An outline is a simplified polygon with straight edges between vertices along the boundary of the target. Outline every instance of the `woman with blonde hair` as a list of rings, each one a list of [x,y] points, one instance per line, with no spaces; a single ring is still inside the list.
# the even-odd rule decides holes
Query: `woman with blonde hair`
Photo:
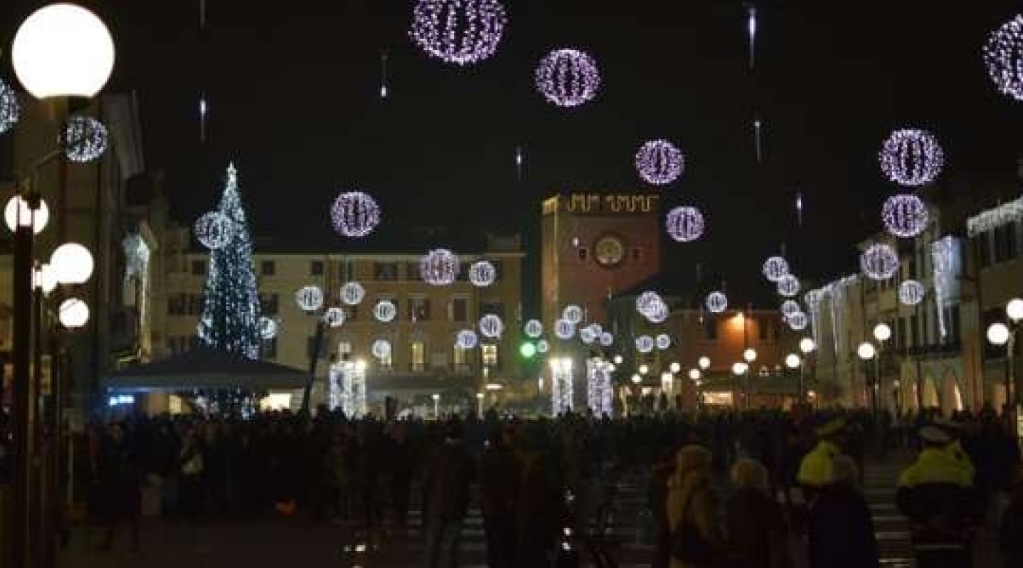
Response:
[[[670,532],[671,568],[695,568],[713,566],[721,560],[724,543],[717,520],[717,497],[711,483],[712,454],[704,447],[697,445],[686,445],[676,455],[674,472],[668,481],[668,492],[666,507]]]
[[[760,462],[750,459],[739,459],[731,470],[731,478],[735,491],[729,498],[726,507],[726,523],[729,543],[728,566],[732,568],[786,568],[792,565],[785,518],[780,507],[770,496],[768,472]]]

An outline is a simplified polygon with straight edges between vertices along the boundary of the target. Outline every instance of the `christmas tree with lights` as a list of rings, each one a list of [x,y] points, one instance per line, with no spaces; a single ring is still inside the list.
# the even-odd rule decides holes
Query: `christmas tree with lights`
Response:
[[[218,210],[229,222],[229,236],[221,246],[211,249],[208,273],[204,293],[204,308],[198,327],[198,335],[203,345],[239,354],[252,359],[259,359],[261,340],[259,331],[260,307],[255,275],[252,264],[252,246],[237,184],[237,173],[232,163],[227,170],[227,180]]]

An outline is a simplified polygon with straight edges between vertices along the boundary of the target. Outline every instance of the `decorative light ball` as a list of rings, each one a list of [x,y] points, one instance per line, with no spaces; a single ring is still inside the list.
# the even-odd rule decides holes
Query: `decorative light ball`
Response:
[[[530,338],[537,338],[541,336],[543,332],[543,328],[542,323],[536,319],[528,320],[524,326],[524,333]]]
[[[718,290],[709,294],[706,298],[705,303],[708,310],[713,313],[720,313],[727,309],[728,304],[726,295]]]
[[[599,337],[599,343],[603,346],[608,347],[614,344],[614,338],[612,334],[608,332],[602,332]]]
[[[476,347],[478,343],[478,336],[473,330],[467,329],[462,329],[456,336],[456,346],[462,349],[472,349]]]
[[[669,366],[669,371],[673,374],[678,374],[681,370],[681,365],[677,362],[672,362]]]
[[[496,276],[496,268],[490,261],[482,260],[470,264],[469,275],[470,282],[477,287],[487,287],[494,283]]]
[[[882,219],[888,232],[897,237],[906,238],[915,237],[924,231],[928,223],[929,215],[926,205],[919,197],[911,194],[897,194],[888,198],[884,203],[882,209]]]
[[[816,343],[811,337],[805,337],[799,341],[799,347],[804,354],[808,354],[812,352],[817,348]]]
[[[863,342],[858,346],[857,350],[857,354],[860,359],[864,360],[868,360],[873,359],[876,353],[876,349],[873,344],[867,342]]]
[[[796,331],[800,331],[805,329],[809,323],[807,315],[803,312],[798,312],[789,316],[785,320],[791,329]]]
[[[359,304],[363,299],[365,295],[365,290],[363,286],[357,282],[352,281],[344,284],[340,290],[340,299],[344,304],[352,306]]]
[[[90,311],[88,305],[80,299],[76,298],[68,298],[61,303],[58,310],[58,318],[61,324],[66,328],[72,329],[81,327],[85,325],[89,319]]]
[[[658,305],[664,303],[660,295],[652,291],[647,291],[642,293],[637,297],[636,304],[636,308],[639,313],[645,316],[647,312]]]
[[[710,367],[710,360],[707,356],[703,356],[698,359],[698,364],[701,369],[706,370]]]
[[[801,287],[798,278],[791,274],[787,274],[777,281],[777,291],[779,295],[786,297],[795,297],[799,292]]]
[[[278,325],[276,321],[266,316],[261,316],[257,325],[259,334],[262,339],[267,340],[273,339],[277,335],[278,329]]]
[[[595,323],[591,323],[586,327],[593,332],[595,336],[599,336],[603,332],[603,328],[600,324],[593,322]]]
[[[2,81],[0,81],[0,134],[4,133],[11,129],[17,122],[20,116],[20,106],[16,94],[12,88]]]
[[[64,96],[91,98],[99,92],[107,82],[114,66],[115,50],[111,34],[102,20],[89,10],[71,3],[54,3],[36,10],[20,25],[13,41],[11,52],[12,63],[21,84],[37,99]]]
[[[457,276],[459,269],[459,262],[457,256],[449,250],[445,249],[436,249],[428,252],[420,261],[420,272],[422,280],[434,286],[443,286],[448,285],[454,282]]]
[[[1004,323],[996,322],[989,326],[986,332],[986,337],[991,344],[998,346],[1005,345],[1008,341],[1011,333],[1008,327]]]
[[[667,304],[663,302],[659,302],[651,307],[645,315],[649,322],[657,324],[662,323],[667,320],[671,310],[668,308]]]
[[[65,243],[52,252],[49,264],[53,268],[58,282],[62,284],[83,284],[90,278],[94,268],[94,260],[90,251],[83,245],[76,243]]]
[[[382,300],[377,302],[374,308],[374,316],[377,321],[384,323],[388,323],[394,320],[397,315],[397,307],[391,300]]]
[[[371,346],[371,352],[377,359],[386,359],[391,355],[392,347],[390,341],[383,339],[376,339]]]
[[[569,305],[564,308],[562,314],[562,318],[572,324],[575,325],[582,321],[583,316],[583,312],[582,308],[576,305]]]
[[[743,375],[748,371],[749,367],[748,363],[741,362],[737,362],[732,365],[732,373],[735,375]]]
[[[542,354],[547,352],[549,349],[549,344],[547,340],[542,339],[537,342],[536,346],[537,352]]]
[[[1023,15],[1018,15],[990,34],[983,51],[983,59],[989,75],[999,91],[1019,101],[1023,101]]]
[[[323,322],[329,327],[334,328],[339,327],[344,324],[345,316],[343,309],[336,307],[330,307],[325,312],[323,316]]]
[[[47,225],[49,217],[49,209],[44,200],[40,198],[38,207],[33,218],[28,201],[19,195],[15,195],[9,199],[4,210],[4,218],[6,226],[13,232],[19,223],[19,216],[21,221],[21,226],[27,226],[30,218],[32,221],[33,234],[39,234]]]
[[[704,218],[702,214],[698,209],[688,206],[671,208],[666,218],[666,229],[669,236],[677,242],[691,242],[700,238],[704,232],[705,224]]]
[[[654,349],[655,345],[655,340],[651,337],[647,335],[642,335],[637,337],[635,341],[636,349],[641,353],[649,353]]]
[[[690,369],[689,373],[688,374],[689,378],[694,381],[698,381],[701,377],[701,373],[699,369]]]
[[[870,246],[860,257],[860,265],[863,272],[871,279],[880,281],[890,279],[898,270],[900,265],[898,256],[892,247],[886,244],[878,243]]]
[[[819,289],[814,289],[809,291],[805,294],[803,298],[806,305],[810,306],[811,310],[815,308],[820,301],[822,297],[822,291]]]
[[[557,319],[554,328],[556,338],[564,340],[570,339],[575,333],[575,324],[566,319]]]
[[[321,308],[324,300],[322,290],[318,286],[312,285],[301,287],[297,292],[295,296],[296,302],[300,308],[304,311],[310,312],[315,311]]]
[[[595,61],[590,55],[575,49],[566,48],[552,51],[542,58],[535,72],[535,83],[538,90],[549,102],[562,107],[575,107],[590,101],[595,97],[600,84],[599,72]]]
[[[802,311],[801,307],[796,301],[792,300],[785,300],[781,306],[781,312],[786,318],[794,314]]]
[[[413,22],[409,33],[412,40],[430,56],[448,63],[467,65],[482,61],[492,56],[500,43],[507,20],[504,6],[498,0],[419,0],[413,10]]]
[[[899,286],[898,294],[899,300],[903,305],[910,306],[914,306],[922,302],[925,296],[925,286],[917,280],[904,280]]]
[[[334,230],[341,235],[347,237],[364,237],[371,233],[381,221],[381,211],[375,200],[368,194],[356,191],[357,192],[344,192],[338,195],[331,207],[330,213]]]
[[[888,179],[900,185],[911,187],[926,185],[937,178],[944,164],[944,154],[935,136],[929,132],[918,129],[901,129],[893,132],[884,143],[879,155],[880,165],[882,171]]]
[[[98,120],[85,116],[76,116],[69,119],[64,129],[64,152],[66,157],[73,162],[84,163],[90,162],[101,156],[106,151],[108,134],[106,127]]]
[[[681,175],[684,165],[683,153],[675,146],[666,140],[658,139],[646,142],[638,150],[635,157],[635,165],[640,177],[645,181],[654,185],[664,185],[672,183]],[[701,219],[701,232],[702,230],[702,217]]]
[[[1023,299],[1017,298],[1012,298],[1006,305],[1006,314],[1013,322],[1017,322],[1023,319]]]
[[[504,325],[503,322],[499,316],[492,314],[487,314],[482,317],[479,322],[479,329],[484,336],[488,338],[498,338],[502,334]]]
[[[226,215],[218,211],[210,211],[199,217],[194,226],[193,230],[196,237],[203,245],[209,249],[214,250],[222,248],[231,242],[234,237],[235,227],[234,222]]]
[[[597,339],[598,335],[594,333],[593,329],[589,327],[583,327],[579,332],[579,336],[581,341],[586,344],[591,344]]]
[[[789,274],[789,267],[787,262],[782,256],[772,256],[766,260],[763,266],[762,271],[765,277],[772,282],[778,282],[780,279]]]
[[[793,353],[791,353],[786,356],[785,361],[786,366],[791,369],[797,369],[801,364],[801,360],[799,356]]]
[[[670,336],[667,334],[658,334],[655,339],[655,343],[658,350],[666,350],[670,348],[672,342]]]

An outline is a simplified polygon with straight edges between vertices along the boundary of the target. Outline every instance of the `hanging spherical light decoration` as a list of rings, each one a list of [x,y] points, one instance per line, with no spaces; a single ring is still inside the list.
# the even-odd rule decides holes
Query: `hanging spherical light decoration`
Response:
[[[655,338],[655,342],[657,349],[662,350],[666,350],[670,348],[672,342],[670,336],[667,334],[658,334]]]
[[[487,314],[482,317],[479,322],[479,328],[482,335],[488,338],[498,338],[502,334],[504,325],[503,322],[499,316],[492,314]]]
[[[777,291],[779,295],[786,297],[793,297],[799,293],[800,289],[800,283],[798,278],[791,274],[787,274],[777,281]]]
[[[593,329],[588,326],[579,330],[579,336],[581,341],[585,344],[592,344],[597,338],[599,334],[595,334]]]
[[[528,320],[524,326],[524,332],[528,337],[533,338],[537,338],[541,336],[543,332],[543,327],[541,321],[534,319],[530,319],[532,320]]]
[[[20,116],[20,107],[17,96],[14,90],[4,82],[0,80],[0,134],[4,133],[11,129],[17,122]]]
[[[646,319],[650,322],[656,324],[662,323],[667,320],[670,313],[670,309],[665,302],[661,301],[651,306],[645,314]]]
[[[990,34],[983,51],[983,59],[989,75],[999,91],[1019,101],[1023,101],[1023,15],[1018,15]]]
[[[897,237],[906,238],[915,237],[922,233],[928,224],[929,216],[926,204],[917,196],[910,194],[896,194],[888,198],[884,203],[882,209],[882,219],[888,232]]]
[[[420,261],[420,272],[422,280],[434,286],[443,286],[448,285],[454,282],[457,276],[459,269],[459,262],[457,256],[449,250],[445,249],[436,249],[428,252]]]
[[[328,327],[335,328],[343,325],[345,317],[343,309],[336,307],[329,307],[324,313],[322,320]]]
[[[457,332],[455,346],[461,349],[472,349],[476,347],[478,343],[478,335],[472,330],[468,329],[464,329]]]
[[[193,227],[193,231],[199,242],[209,249],[212,250],[220,249],[230,243],[234,236],[235,225],[229,217],[219,211],[211,211],[200,216]]]
[[[788,317],[794,314],[802,311],[800,306],[797,301],[791,300],[785,300],[781,306],[781,311],[784,317]]]
[[[562,318],[572,324],[573,326],[582,321],[584,315],[582,308],[576,305],[568,305],[563,309]]]
[[[603,331],[603,327],[599,324],[594,322],[589,324],[587,328],[591,330],[595,336],[599,336]]]
[[[363,299],[365,295],[365,290],[363,286],[357,282],[352,281],[343,285],[340,290],[340,299],[344,304],[352,306],[359,304]]]
[[[356,191],[357,192],[344,192],[338,195],[331,207],[330,213],[334,230],[341,235],[347,237],[364,237],[371,233],[381,221],[381,211],[375,200],[368,194]]]
[[[374,356],[379,359],[385,359],[391,356],[392,346],[389,340],[383,339],[376,339],[371,346],[371,351]]]
[[[652,351],[655,346],[655,340],[651,337],[647,335],[640,335],[635,340],[635,345],[637,350],[641,353],[648,353]]]
[[[261,338],[265,340],[273,339],[277,335],[278,329],[277,322],[270,318],[262,315],[258,321],[258,331]]]
[[[870,246],[861,254],[860,261],[860,265],[863,272],[870,278],[874,280],[886,280],[894,276],[900,266],[898,255],[892,247],[886,244],[877,243]]]
[[[537,352],[542,354],[546,353],[549,349],[549,344],[547,340],[542,339],[537,342],[536,346]]]
[[[718,290],[709,294],[706,298],[705,303],[708,310],[713,313],[720,313],[727,309],[728,304],[726,295]]]
[[[419,0],[413,10],[412,26],[409,33],[412,40],[430,56],[446,62],[461,65],[473,64],[489,58],[495,53],[502,37],[507,20],[504,6],[498,0]]]
[[[562,107],[576,107],[593,99],[600,85],[600,77],[595,60],[589,55],[579,50],[566,48],[552,51],[541,59],[535,73],[535,83],[538,90],[549,102]]]
[[[603,346],[607,347],[613,345],[614,341],[614,338],[612,334],[608,332],[602,332],[599,337],[599,343]]]
[[[311,285],[300,288],[295,295],[296,302],[300,308],[304,311],[310,312],[318,310],[323,305],[323,291],[317,286]]]
[[[635,163],[639,176],[645,181],[653,185],[665,185],[674,182],[682,173],[684,166],[684,158],[682,152],[675,146],[666,140],[658,139],[646,142],[638,150],[635,157]]]
[[[393,321],[397,315],[397,308],[393,301],[387,300],[380,300],[374,307],[374,316],[377,321],[384,323],[388,323]]]
[[[697,208],[686,206],[671,208],[666,218],[666,230],[670,237],[677,242],[691,242],[700,238],[703,234],[705,226],[704,216]]]
[[[799,331],[804,330],[808,324],[808,318],[804,312],[798,312],[787,317],[786,321],[792,330]]]
[[[564,340],[570,339],[575,333],[576,327],[574,323],[565,319],[557,319],[554,328],[556,338]]]
[[[899,285],[898,296],[901,303],[908,306],[914,306],[920,303],[925,298],[925,288],[923,284],[916,280],[905,280]]]
[[[772,256],[765,261],[762,270],[764,276],[771,282],[778,282],[780,279],[789,274],[789,267],[787,262],[782,256]]]
[[[652,291],[647,291],[642,293],[637,297],[636,304],[636,308],[639,313],[646,316],[648,311],[655,308],[660,304],[664,303],[660,295]]]
[[[926,185],[937,178],[944,164],[943,151],[934,135],[929,132],[918,129],[901,129],[893,132],[885,141],[879,155],[880,165],[882,171],[888,179],[900,185],[910,187]]]
[[[106,151],[108,134],[106,127],[98,120],[85,116],[74,116],[69,119],[64,129],[64,152],[66,157],[73,162],[84,163],[90,162],[101,156]]]
[[[487,287],[494,283],[496,279],[496,268],[490,261],[482,260],[471,264],[469,270],[469,277],[470,281],[474,286],[481,287]]]

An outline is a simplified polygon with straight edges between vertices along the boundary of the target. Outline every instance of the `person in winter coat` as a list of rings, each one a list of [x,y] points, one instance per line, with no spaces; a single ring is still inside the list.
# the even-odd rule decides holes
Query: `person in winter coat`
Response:
[[[666,504],[668,488],[667,484],[674,470],[675,451],[669,448],[663,451],[652,465],[648,493],[648,504],[651,510],[653,524],[654,556],[652,560],[652,568],[668,568],[670,561],[670,530],[668,526]]]
[[[675,471],[669,480],[666,507],[671,539],[671,568],[696,568],[715,565],[723,558],[724,540],[718,523],[717,510],[717,495],[711,483],[712,465],[712,454],[705,448],[698,445],[686,445],[676,453]]]
[[[878,550],[871,513],[865,499],[857,487],[859,475],[854,458],[844,455],[833,457],[829,482],[817,490],[809,508],[808,528],[809,544],[809,563],[812,568],[875,568],[878,564]]]
[[[104,519],[107,525],[104,537],[99,549],[103,551],[112,551],[115,528],[122,522],[127,522],[129,529],[131,551],[137,551],[139,546],[139,528],[138,521],[141,510],[141,469],[136,456],[127,439],[123,427],[119,422],[110,423],[108,436],[103,440],[98,465],[98,480],[103,502]]]
[[[736,491],[729,497],[726,506],[726,522],[729,550],[727,565],[732,568],[786,568],[792,565],[785,517],[778,503],[771,498],[767,469],[758,461],[742,458],[731,469],[731,479]]]
[[[447,424],[445,439],[431,459],[424,472],[422,487],[424,495],[423,504],[427,538],[427,568],[457,565],[462,522],[466,516],[470,498],[471,484],[475,479],[475,462],[462,442],[462,426],[456,419]]]
[[[510,446],[508,436],[501,432],[496,432],[491,435],[480,461],[481,502],[486,543],[487,565],[492,568],[513,567],[515,531],[515,505],[520,482],[520,462]]]
[[[839,417],[826,423],[817,430],[818,441],[812,450],[803,457],[797,475],[797,481],[805,495],[805,500],[809,501],[813,498],[813,494],[816,490],[829,484],[832,477],[833,458],[842,453],[846,432],[846,419]]]

